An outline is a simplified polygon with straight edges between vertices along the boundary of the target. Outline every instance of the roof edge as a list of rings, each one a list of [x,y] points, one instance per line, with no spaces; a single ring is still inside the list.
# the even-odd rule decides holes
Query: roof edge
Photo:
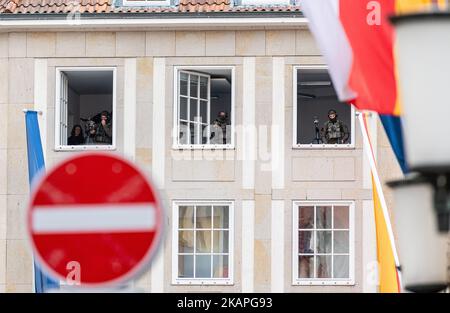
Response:
[[[5,7],[4,12],[7,13],[13,13],[17,7],[17,3],[15,1],[11,0],[7,2],[4,7]]]
[[[193,18],[241,18],[245,17],[250,19],[255,18],[278,18],[282,17],[289,18],[304,18],[304,14],[300,11],[272,11],[250,12],[228,11],[226,12],[120,12],[98,13],[82,13],[76,15],[78,20],[119,19],[165,19],[178,18],[182,19]],[[4,13],[0,15],[0,20],[66,20],[74,15],[63,13],[30,13],[26,14],[20,13]]]
[[[250,27],[253,29],[296,29],[307,27],[308,21],[302,14],[296,13],[285,14],[271,14],[267,13],[263,14],[252,14],[251,18],[248,14],[234,14],[231,17],[230,13],[222,14],[212,13],[204,14],[184,14],[177,13],[173,15],[163,14],[140,14],[139,17],[131,17],[127,12],[125,17],[121,14],[113,14],[109,13],[105,16],[100,14],[91,15],[77,19],[68,19],[66,15],[61,14],[57,16],[34,16],[11,17],[5,18],[0,15],[0,32],[5,32],[21,30],[24,31],[52,31],[56,30],[69,31],[93,31],[103,29],[113,30],[117,29],[138,30],[171,29],[171,30],[230,29],[247,29]]]

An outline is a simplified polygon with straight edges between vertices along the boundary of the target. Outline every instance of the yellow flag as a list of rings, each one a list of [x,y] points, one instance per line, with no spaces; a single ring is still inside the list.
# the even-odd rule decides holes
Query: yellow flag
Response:
[[[425,12],[430,11],[433,6],[433,3],[436,1],[430,0],[396,0],[396,12],[399,14],[415,13],[420,12]],[[439,9],[443,10],[447,9],[447,0],[438,0],[437,2],[439,6]]]
[[[364,144],[371,168],[372,176],[372,184],[376,233],[377,251],[378,271],[379,287],[379,292],[384,293],[399,293],[401,288],[397,269],[398,261],[392,228],[391,227],[390,218],[385,201],[381,182],[379,177],[370,137],[367,127],[367,114],[364,112],[358,116]]]
[[[400,291],[398,278],[395,261],[394,253],[392,248],[393,246],[389,238],[388,229],[378,193],[375,183],[372,176],[375,220],[376,228],[377,248],[379,279],[380,288],[379,292],[384,293],[397,293]]]

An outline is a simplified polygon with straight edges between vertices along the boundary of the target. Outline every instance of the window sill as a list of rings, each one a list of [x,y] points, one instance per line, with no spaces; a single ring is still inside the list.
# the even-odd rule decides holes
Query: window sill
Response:
[[[107,151],[116,150],[116,149],[115,145],[79,145],[75,146],[55,146],[55,151],[63,151],[61,152],[68,151]]]
[[[342,280],[338,281],[328,280],[296,280],[291,284],[294,286],[354,286],[356,281],[352,280]]]
[[[230,286],[234,285],[233,281],[228,279],[222,279],[224,280],[216,279],[212,280],[204,279],[185,279],[187,280],[181,279],[177,279],[171,283],[173,284],[171,285],[180,285],[184,286],[188,285],[199,286],[205,285],[206,286]]]
[[[236,146],[232,145],[174,145],[172,148],[172,149],[177,150],[234,150]]]
[[[356,145],[352,144],[295,144],[291,147],[294,149],[315,150],[354,150]]]

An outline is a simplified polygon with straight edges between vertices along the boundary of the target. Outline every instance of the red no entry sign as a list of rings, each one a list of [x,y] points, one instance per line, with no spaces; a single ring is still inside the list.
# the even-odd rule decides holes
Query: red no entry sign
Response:
[[[111,154],[87,153],[67,160],[52,170],[38,183],[32,196],[28,212],[28,227],[30,239],[38,260],[51,274],[64,281],[71,274],[83,285],[95,286],[121,283],[133,277],[144,269],[157,247],[162,231],[163,212],[155,190],[144,175],[132,163]]]

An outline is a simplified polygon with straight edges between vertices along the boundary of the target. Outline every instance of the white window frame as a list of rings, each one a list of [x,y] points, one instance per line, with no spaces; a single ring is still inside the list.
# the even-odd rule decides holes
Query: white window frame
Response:
[[[296,201],[293,201],[292,208],[293,215],[292,222],[292,285],[305,286],[329,285],[340,286],[351,286],[355,285],[355,201],[349,201],[338,200],[334,201],[313,201],[300,200]],[[349,206],[349,278],[340,279],[332,278],[327,279],[319,278],[298,278],[298,253],[299,255],[298,246],[298,206],[324,206],[326,205],[343,206]],[[333,227],[332,230],[336,230]]]
[[[173,223],[172,232],[172,285],[234,285],[234,217],[234,201],[206,200],[175,200],[173,203],[172,219]],[[229,214],[228,218],[229,222],[228,232],[229,231],[228,274],[229,278],[178,278],[178,247],[179,211],[179,206],[188,206],[190,205],[204,205],[219,206],[221,205],[230,207],[228,210]]]
[[[194,131],[197,130],[197,139],[202,139],[201,134],[202,136],[202,125],[210,126],[209,125],[211,106],[210,104],[211,100],[210,90],[211,86],[211,80],[210,76],[201,73],[197,73],[192,71],[182,70],[177,71],[180,75],[183,73],[189,76],[193,75],[194,76],[198,76],[200,80],[202,77],[207,79],[208,83],[207,88],[207,95],[206,99],[200,97],[200,87],[201,85],[199,80],[198,87],[198,97],[186,96],[178,94],[178,102],[177,107],[178,113],[180,110],[180,98],[186,98],[189,102],[188,102],[186,114],[188,119],[186,120],[179,119],[180,123],[177,124],[178,130],[178,135],[180,132],[180,125],[182,121],[189,124],[192,123],[196,125],[197,129],[194,126]],[[190,102],[192,98],[195,98],[197,101],[197,110],[199,110],[200,102],[206,100],[208,104],[207,111],[207,122],[191,121],[190,118],[190,109],[191,107]],[[190,94],[190,85],[189,82],[187,86],[188,94]],[[190,127],[188,127],[189,135],[188,137],[190,138]],[[195,144],[189,144],[197,146],[202,144]],[[210,136],[210,129],[208,128],[208,132]],[[179,92],[179,85],[178,90]],[[190,82],[190,80],[187,81]]]
[[[356,113],[355,107],[351,106],[351,116],[350,135],[351,143],[345,144],[297,144],[297,112],[298,108],[297,85],[297,71],[303,69],[324,69],[328,70],[328,66],[324,65],[298,65],[293,67],[293,149],[335,149],[342,150],[351,149],[355,149]]]
[[[117,117],[116,119],[117,112],[116,108],[117,82],[116,76],[117,76],[117,67],[81,67],[57,67],[56,70],[55,90],[56,88],[55,103],[55,133],[54,131],[55,139],[55,151],[83,151],[87,150],[92,151],[92,150],[97,151],[114,150],[116,149]],[[108,71],[113,73],[113,82],[112,105],[112,123],[113,127],[112,145],[65,145],[61,144],[62,140],[60,126],[62,109],[60,104],[61,88],[62,79],[61,81],[62,72],[69,72],[72,71]]]
[[[156,6],[170,6],[171,4],[170,0],[143,0],[135,1],[123,0],[122,2],[122,6],[127,7],[137,7]]]
[[[241,0],[241,6],[256,5],[268,6],[281,5],[289,5],[291,4],[290,0]]]
[[[235,149],[235,66],[208,66],[200,65],[198,66],[174,66],[173,85],[174,86],[173,93],[173,132],[172,130],[173,143],[172,148],[178,150],[208,150],[206,149],[215,150],[230,150]],[[231,119],[231,127],[230,144],[181,144],[179,141],[179,136],[180,124],[178,123],[179,107],[179,92],[180,86],[178,78],[179,71],[184,71],[189,72],[196,71],[203,72],[209,70],[213,70],[216,69],[224,69],[231,70],[232,81],[231,82],[231,111],[229,115]],[[210,88],[208,88],[208,98],[210,98]],[[202,73],[196,73],[196,75],[202,76]],[[208,111],[210,111],[210,103],[209,105]]]

